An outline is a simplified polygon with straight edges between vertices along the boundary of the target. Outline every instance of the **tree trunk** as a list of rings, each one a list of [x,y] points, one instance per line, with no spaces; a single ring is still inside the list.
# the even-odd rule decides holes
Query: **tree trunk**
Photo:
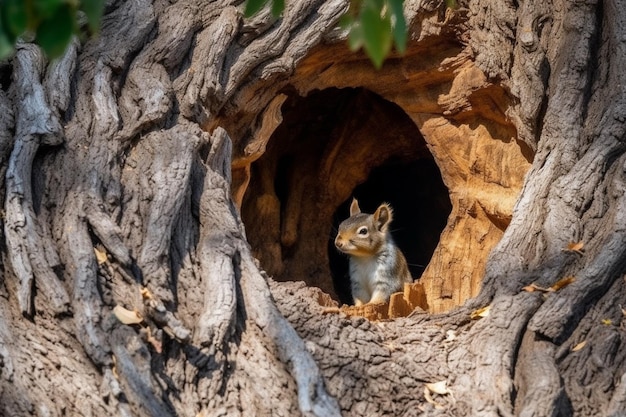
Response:
[[[289,0],[279,20],[266,11],[244,20],[241,4],[190,1],[110,1],[99,37],[82,45],[75,41],[62,58],[49,64],[35,45],[19,44],[15,56],[0,68],[0,198],[4,206],[0,298],[0,411],[6,416],[101,416],[318,415],[618,416],[626,414],[626,310],[626,199],[625,195],[626,5],[619,2],[518,2],[460,1],[458,10],[446,10],[445,1],[404,2],[412,33],[406,57],[392,56],[379,73],[369,66],[362,54],[349,52],[336,22],[348,6],[345,0]],[[376,321],[325,311],[332,289],[326,247],[334,213],[376,166],[396,153],[436,162],[450,195],[437,206],[450,215],[421,278],[430,308],[396,320]],[[366,88],[382,99],[368,111],[369,93],[350,95],[321,146],[304,134],[290,140],[274,136],[297,96],[332,87]],[[299,137],[319,159],[289,171],[278,167],[292,149],[272,150],[273,142],[296,148]],[[384,150],[367,136],[389,113],[409,115],[385,140],[403,137]],[[421,131],[414,147],[405,137],[412,122]],[[305,282],[277,282],[266,275],[264,267],[280,279]],[[354,110],[363,120],[346,120]]]

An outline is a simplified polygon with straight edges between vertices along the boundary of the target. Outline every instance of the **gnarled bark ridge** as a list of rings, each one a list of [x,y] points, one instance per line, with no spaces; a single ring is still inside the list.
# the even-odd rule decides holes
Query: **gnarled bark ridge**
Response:
[[[23,43],[2,71],[0,95],[0,197],[4,207],[0,296],[0,408],[4,415],[198,416],[221,415],[482,415],[535,415],[620,416],[626,408],[626,335],[624,328],[626,238],[625,173],[626,55],[626,6],[620,2],[516,2],[461,1],[457,11],[446,10],[444,1],[406,2],[405,8],[412,25],[412,48],[447,41],[444,52],[421,63],[436,80],[440,68],[478,75],[481,82],[465,90],[447,79],[451,91],[440,91],[422,101],[398,94],[388,98],[403,107],[417,106],[413,117],[438,160],[447,153],[427,138],[444,118],[450,129],[497,119],[500,125],[515,126],[521,144],[536,153],[507,229],[487,260],[479,296],[451,312],[435,315],[417,312],[406,318],[381,323],[322,312],[320,289],[270,280],[253,258],[237,206],[249,181],[250,164],[261,156],[278,123],[286,91],[308,91],[302,80],[347,69],[341,56],[326,57],[325,67],[299,69],[298,65],[315,48],[318,52],[346,36],[335,27],[348,2],[337,0],[289,1],[280,19],[266,12],[244,20],[241,3],[133,1],[108,4],[100,37],[83,44],[73,43],[62,58],[50,64],[35,46]],[[131,310],[139,323],[123,324],[113,312],[115,305]],[[490,305],[488,316],[472,319],[472,311]],[[495,203],[482,209],[488,217],[501,211]],[[363,55],[346,53],[355,65],[364,65]],[[354,76],[354,84],[373,80]],[[459,219],[463,206],[452,208]]]

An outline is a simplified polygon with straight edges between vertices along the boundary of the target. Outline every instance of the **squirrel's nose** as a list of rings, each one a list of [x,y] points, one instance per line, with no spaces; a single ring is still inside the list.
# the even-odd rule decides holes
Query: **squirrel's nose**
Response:
[[[344,244],[341,240],[337,240],[336,239],[335,244],[338,248],[342,248]]]

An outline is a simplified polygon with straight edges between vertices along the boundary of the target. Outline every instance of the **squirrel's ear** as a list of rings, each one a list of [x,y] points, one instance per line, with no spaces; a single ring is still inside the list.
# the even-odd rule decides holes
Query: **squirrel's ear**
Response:
[[[350,216],[353,216],[362,212],[359,206],[358,202],[356,198],[353,198],[352,202],[350,206]]]
[[[387,204],[381,204],[378,208],[374,214],[374,220],[378,230],[383,231],[387,228],[392,219],[392,211],[391,207]]]

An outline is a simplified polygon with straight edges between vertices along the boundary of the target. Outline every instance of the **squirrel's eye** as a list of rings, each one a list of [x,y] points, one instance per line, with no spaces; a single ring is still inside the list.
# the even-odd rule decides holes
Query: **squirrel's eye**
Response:
[[[368,231],[367,227],[363,226],[364,227],[359,228],[357,232],[360,235],[365,235],[369,232]]]

